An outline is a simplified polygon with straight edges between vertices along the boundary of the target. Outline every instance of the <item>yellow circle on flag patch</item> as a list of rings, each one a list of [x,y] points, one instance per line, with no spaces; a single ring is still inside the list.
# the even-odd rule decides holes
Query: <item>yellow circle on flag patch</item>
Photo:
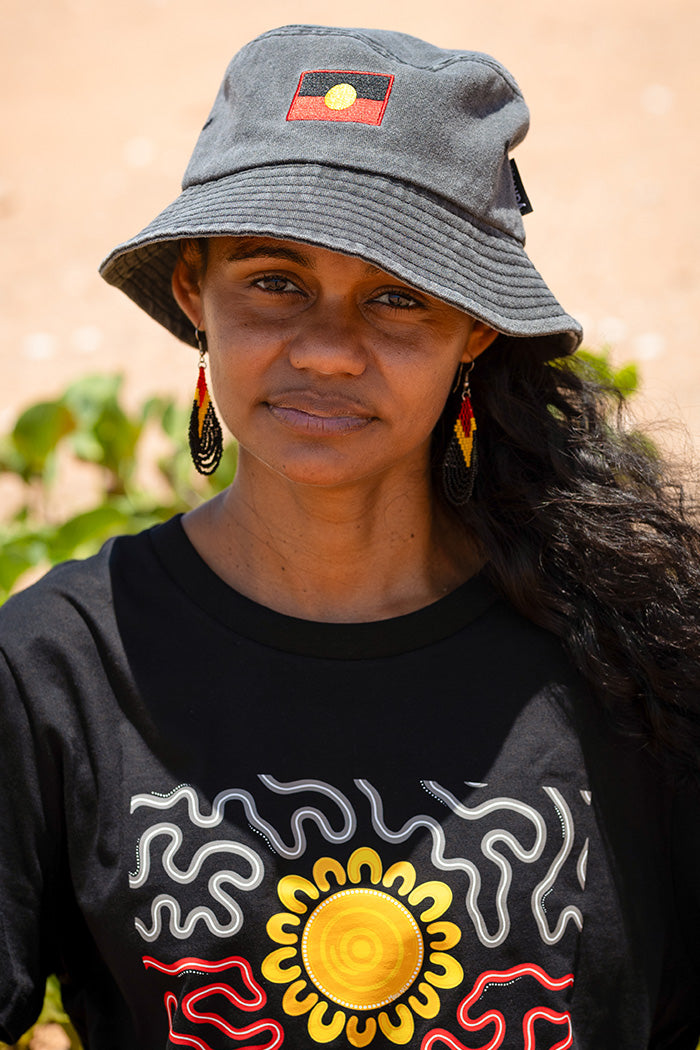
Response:
[[[357,100],[357,93],[355,89],[352,85],[345,83],[341,83],[333,86],[326,94],[324,98],[324,102],[327,107],[334,110],[342,110],[350,107]]]

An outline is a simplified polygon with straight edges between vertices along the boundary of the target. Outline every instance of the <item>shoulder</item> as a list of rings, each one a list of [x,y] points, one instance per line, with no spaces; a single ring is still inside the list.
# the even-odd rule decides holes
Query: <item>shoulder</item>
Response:
[[[126,578],[139,580],[139,599],[153,581],[143,567],[155,561],[149,530],[134,536],[121,536],[108,541],[97,554],[87,559],[58,565],[32,586],[12,597],[0,611],[0,720],[20,720],[22,709],[45,737],[47,727],[79,739],[83,721],[114,726],[117,707],[110,698],[132,696],[132,676],[124,646],[118,608],[120,581]],[[111,705],[114,718],[106,717]]]
[[[96,555],[85,559],[69,561],[56,566],[33,585],[11,597],[0,610],[0,649],[7,655],[42,642],[56,645],[68,635],[73,639],[81,632],[94,633],[95,625],[108,622],[113,614],[113,597],[112,566],[116,557],[124,565],[132,561],[136,564],[149,554],[150,544],[147,531],[134,536],[122,536],[110,539]]]
[[[29,587],[11,597],[0,611],[0,643],[10,635],[27,630],[33,630],[62,613],[67,614],[70,607],[84,600],[93,604],[104,596],[108,581],[108,561],[114,541],[110,540],[98,554],[84,560],[68,561],[53,568],[41,579]]]

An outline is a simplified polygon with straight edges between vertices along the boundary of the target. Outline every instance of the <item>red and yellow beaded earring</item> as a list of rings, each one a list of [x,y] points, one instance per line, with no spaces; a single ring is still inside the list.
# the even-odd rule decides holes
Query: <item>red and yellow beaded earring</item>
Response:
[[[210,475],[215,471],[221,459],[223,449],[221,428],[210,397],[206,381],[206,349],[203,345],[200,331],[195,327],[195,335],[199,352],[199,362],[198,379],[189,424],[189,446],[193,463],[197,471],[203,475]]]
[[[473,490],[477,466],[476,423],[470,396],[469,376],[474,365],[473,361],[467,365],[463,364],[460,368],[455,389],[461,382],[462,392],[460,408],[452,429],[445,453],[442,467],[443,487],[448,501],[455,507],[463,506],[469,501]]]

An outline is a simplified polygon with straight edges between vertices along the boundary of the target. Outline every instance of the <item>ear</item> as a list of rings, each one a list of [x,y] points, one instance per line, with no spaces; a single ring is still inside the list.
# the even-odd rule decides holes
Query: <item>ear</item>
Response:
[[[462,356],[462,360],[466,362],[473,361],[491,345],[499,333],[488,325],[480,320],[474,319],[467,343]]]
[[[195,328],[200,328],[203,317],[201,291],[198,279],[192,267],[180,256],[177,261],[174,269],[171,282],[172,292],[176,302],[191,322]]]

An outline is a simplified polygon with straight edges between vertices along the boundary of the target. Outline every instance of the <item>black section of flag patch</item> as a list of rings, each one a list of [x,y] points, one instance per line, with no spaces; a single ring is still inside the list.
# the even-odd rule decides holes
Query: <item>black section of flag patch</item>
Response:
[[[349,84],[356,92],[358,97],[378,101],[384,101],[393,78],[387,75],[374,74],[345,71],[335,71],[317,70],[304,73],[298,89],[297,95],[302,97],[315,96],[324,96],[333,88],[342,83]]]

